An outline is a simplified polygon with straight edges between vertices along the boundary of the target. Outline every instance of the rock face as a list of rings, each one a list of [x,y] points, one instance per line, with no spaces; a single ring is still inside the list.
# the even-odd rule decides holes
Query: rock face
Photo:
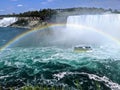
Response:
[[[0,19],[0,27],[6,27],[11,26],[9,27],[23,28],[31,29],[38,26],[46,24],[47,23],[43,21],[38,17],[3,17],[1,18]]]
[[[9,26],[13,27],[24,28],[32,28],[42,23],[41,22],[41,21],[39,17],[18,17],[18,21],[17,21]]]
[[[1,18],[0,21],[0,27],[5,27],[9,26],[14,23],[19,19],[15,17],[4,17],[6,18]]]

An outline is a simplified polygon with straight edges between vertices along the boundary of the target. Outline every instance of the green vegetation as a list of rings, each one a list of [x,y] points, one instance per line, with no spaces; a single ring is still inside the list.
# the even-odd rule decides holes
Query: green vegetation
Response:
[[[25,87],[17,88],[17,90],[71,90],[70,89],[69,87],[64,87],[60,86],[62,87],[58,86],[23,86]],[[10,89],[6,89],[9,90],[16,90],[15,88],[8,88]],[[0,90],[4,90],[2,89],[0,89]]]
[[[84,7],[77,7],[79,8],[73,7],[75,8],[71,8],[59,9],[44,9],[33,11],[29,11],[17,14],[13,13],[13,14],[4,15],[0,15],[0,17],[39,17],[43,20],[46,20],[51,18],[52,16],[53,15],[54,15],[66,12],[73,12],[77,11],[78,12],[74,14],[78,14],[77,13],[79,14],[83,12],[83,13],[87,12],[92,13],[90,12],[94,12],[98,13],[96,12],[101,13],[99,12],[103,13],[101,12],[107,12],[108,11],[112,13],[120,13],[120,11],[116,9],[114,10],[110,8],[108,9],[99,8],[91,7],[92,8]]]
[[[97,90],[101,90],[101,88],[99,87],[101,87],[99,83],[100,82],[95,81],[96,86]]]
[[[78,90],[83,90],[81,85],[77,79],[75,82],[75,84]]]
[[[80,84],[79,80],[75,80],[75,87],[65,86],[53,86],[45,85],[33,86],[27,85],[29,86],[24,86],[19,88],[15,87],[8,88],[7,90],[17,90],[15,89],[20,90],[87,90]],[[94,89],[97,90],[104,90],[101,86],[101,84],[97,81],[95,81],[95,84]],[[1,86],[0,89],[0,90],[4,90]],[[109,90],[109,89],[108,88],[108,90]]]
[[[44,10],[36,11],[30,11],[18,14],[16,14],[16,16],[21,17],[38,17],[42,20],[48,20],[53,16],[51,15],[55,15],[56,14],[56,10],[48,9],[42,9]]]
[[[20,89],[21,90],[66,90],[61,88],[62,87],[51,87],[43,86],[45,87],[39,86],[41,87],[37,86],[34,87],[30,86],[26,86]]]

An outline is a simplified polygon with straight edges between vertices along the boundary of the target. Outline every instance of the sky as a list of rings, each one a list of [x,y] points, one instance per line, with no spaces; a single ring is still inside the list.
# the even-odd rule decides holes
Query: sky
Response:
[[[120,0],[0,0],[0,15],[3,14],[8,14],[17,13],[33,10],[39,10],[45,8],[64,8],[79,7],[93,7],[102,8],[106,8],[119,9],[120,11]]]

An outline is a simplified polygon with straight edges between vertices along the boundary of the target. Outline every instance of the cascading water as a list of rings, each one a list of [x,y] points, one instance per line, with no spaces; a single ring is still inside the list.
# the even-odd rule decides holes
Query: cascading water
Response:
[[[15,17],[10,17],[6,18],[0,19],[0,27],[6,27],[16,22],[17,20],[17,18]]]
[[[68,26],[72,24],[77,25],[83,25],[83,26],[95,28],[104,32],[118,39],[120,39],[120,34],[119,36],[120,30],[120,14],[105,14],[101,15],[83,15],[73,16],[69,16],[67,20],[67,27],[70,27]]]
[[[105,45],[109,43],[110,44],[114,44],[116,43],[112,41],[115,41],[120,40],[120,35],[119,37],[120,29],[119,31],[120,25],[119,26],[120,19],[120,15],[118,14],[105,14],[101,15],[83,15],[73,16],[69,16],[67,20],[67,28],[71,29],[69,28],[73,29],[72,30],[72,34],[76,34],[73,36],[77,37],[75,36],[80,36],[78,37],[80,41],[81,43],[81,41],[85,43],[90,44],[100,45],[100,46],[104,44]],[[77,31],[77,33],[73,32],[74,31],[74,27],[71,26],[73,25],[79,26],[83,26],[89,29],[87,30],[82,30],[78,33]],[[118,41],[117,44],[119,44]],[[78,30],[81,28],[77,29]],[[89,30],[90,29],[92,30]],[[82,41],[83,40],[85,41]]]

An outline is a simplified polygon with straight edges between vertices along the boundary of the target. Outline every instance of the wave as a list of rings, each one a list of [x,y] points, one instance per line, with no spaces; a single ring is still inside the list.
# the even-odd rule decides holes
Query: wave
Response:
[[[60,72],[62,73],[54,74],[55,75],[53,76],[59,80],[69,75],[77,75],[75,74],[80,75],[87,75],[88,76],[90,80],[94,80],[97,81],[102,82],[108,87],[112,90],[120,90],[120,85],[111,81],[110,79],[105,76],[101,77],[94,74],[91,74],[83,72],[79,73],[80,72],[73,72],[75,73],[71,72]]]

